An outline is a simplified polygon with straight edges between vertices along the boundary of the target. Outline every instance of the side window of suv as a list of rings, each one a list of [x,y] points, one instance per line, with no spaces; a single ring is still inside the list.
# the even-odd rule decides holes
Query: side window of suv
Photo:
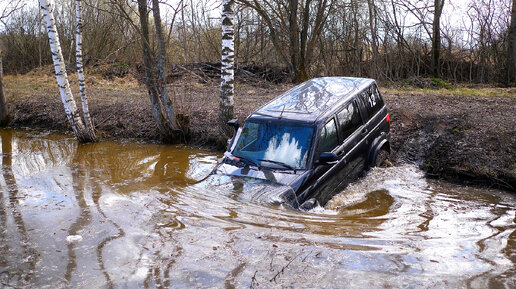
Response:
[[[355,102],[351,102],[341,111],[337,114],[341,134],[343,140],[347,139],[353,132],[361,126],[362,122],[357,106]]]
[[[365,91],[360,94],[360,96],[362,99],[366,108],[367,112],[369,116],[370,117],[377,113],[383,106],[384,104],[377,87],[376,85],[371,85],[373,86],[368,87]]]
[[[336,126],[334,119],[331,119],[323,128],[320,133],[316,156],[323,152],[329,152],[333,150],[338,144],[338,138]]]

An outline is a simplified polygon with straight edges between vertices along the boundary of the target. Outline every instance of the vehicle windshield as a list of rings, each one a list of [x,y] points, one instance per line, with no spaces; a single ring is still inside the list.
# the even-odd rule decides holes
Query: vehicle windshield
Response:
[[[232,153],[234,156],[248,159],[261,166],[285,169],[286,168],[303,169],[306,165],[311,145],[313,133],[313,128],[309,126],[305,126],[275,122],[253,122],[249,121],[245,123],[235,148]]]

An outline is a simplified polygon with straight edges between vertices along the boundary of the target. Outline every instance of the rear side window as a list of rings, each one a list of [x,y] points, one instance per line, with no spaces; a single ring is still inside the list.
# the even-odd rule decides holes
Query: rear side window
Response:
[[[362,99],[366,108],[369,117],[370,117],[375,114],[382,108],[384,104],[377,87],[376,85],[371,85],[373,86],[368,87],[365,91],[360,94],[360,96]]]
[[[332,119],[325,125],[321,131],[319,138],[319,141],[317,149],[317,154],[315,155],[319,156],[320,153],[325,152],[330,152],[338,145],[338,141],[337,130],[336,125],[334,119]]]
[[[361,126],[362,122],[357,106],[355,102],[351,102],[341,111],[337,115],[340,130],[343,140],[347,139],[353,132]]]

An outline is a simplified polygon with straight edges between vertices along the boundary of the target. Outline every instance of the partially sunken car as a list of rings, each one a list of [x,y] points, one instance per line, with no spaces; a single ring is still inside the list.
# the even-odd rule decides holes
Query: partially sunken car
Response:
[[[272,100],[251,114],[240,128],[236,119],[227,123],[235,127],[235,133],[221,162],[214,170],[208,180],[211,185],[231,187],[233,193],[245,195],[252,200],[258,200],[270,203],[279,203],[307,211],[317,205],[323,205],[369,168],[379,164],[385,160],[390,152],[390,117],[375,81],[371,79],[340,77],[325,77],[310,80],[299,85]]]

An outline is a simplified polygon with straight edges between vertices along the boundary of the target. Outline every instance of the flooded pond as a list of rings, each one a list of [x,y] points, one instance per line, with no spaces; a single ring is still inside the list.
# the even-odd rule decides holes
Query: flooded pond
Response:
[[[245,202],[236,194],[204,190],[195,183],[205,177],[215,165],[218,157],[215,153],[181,146],[110,142],[80,145],[69,136],[16,131],[1,131],[2,151],[2,170],[0,200],[0,287],[71,288],[250,288],[286,287],[301,288],[321,287],[372,288],[386,287],[431,288],[439,287],[516,288],[516,197],[506,192],[452,185],[425,179],[421,171],[411,166],[376,169],[335,197],[324,207],[305,212]]]

